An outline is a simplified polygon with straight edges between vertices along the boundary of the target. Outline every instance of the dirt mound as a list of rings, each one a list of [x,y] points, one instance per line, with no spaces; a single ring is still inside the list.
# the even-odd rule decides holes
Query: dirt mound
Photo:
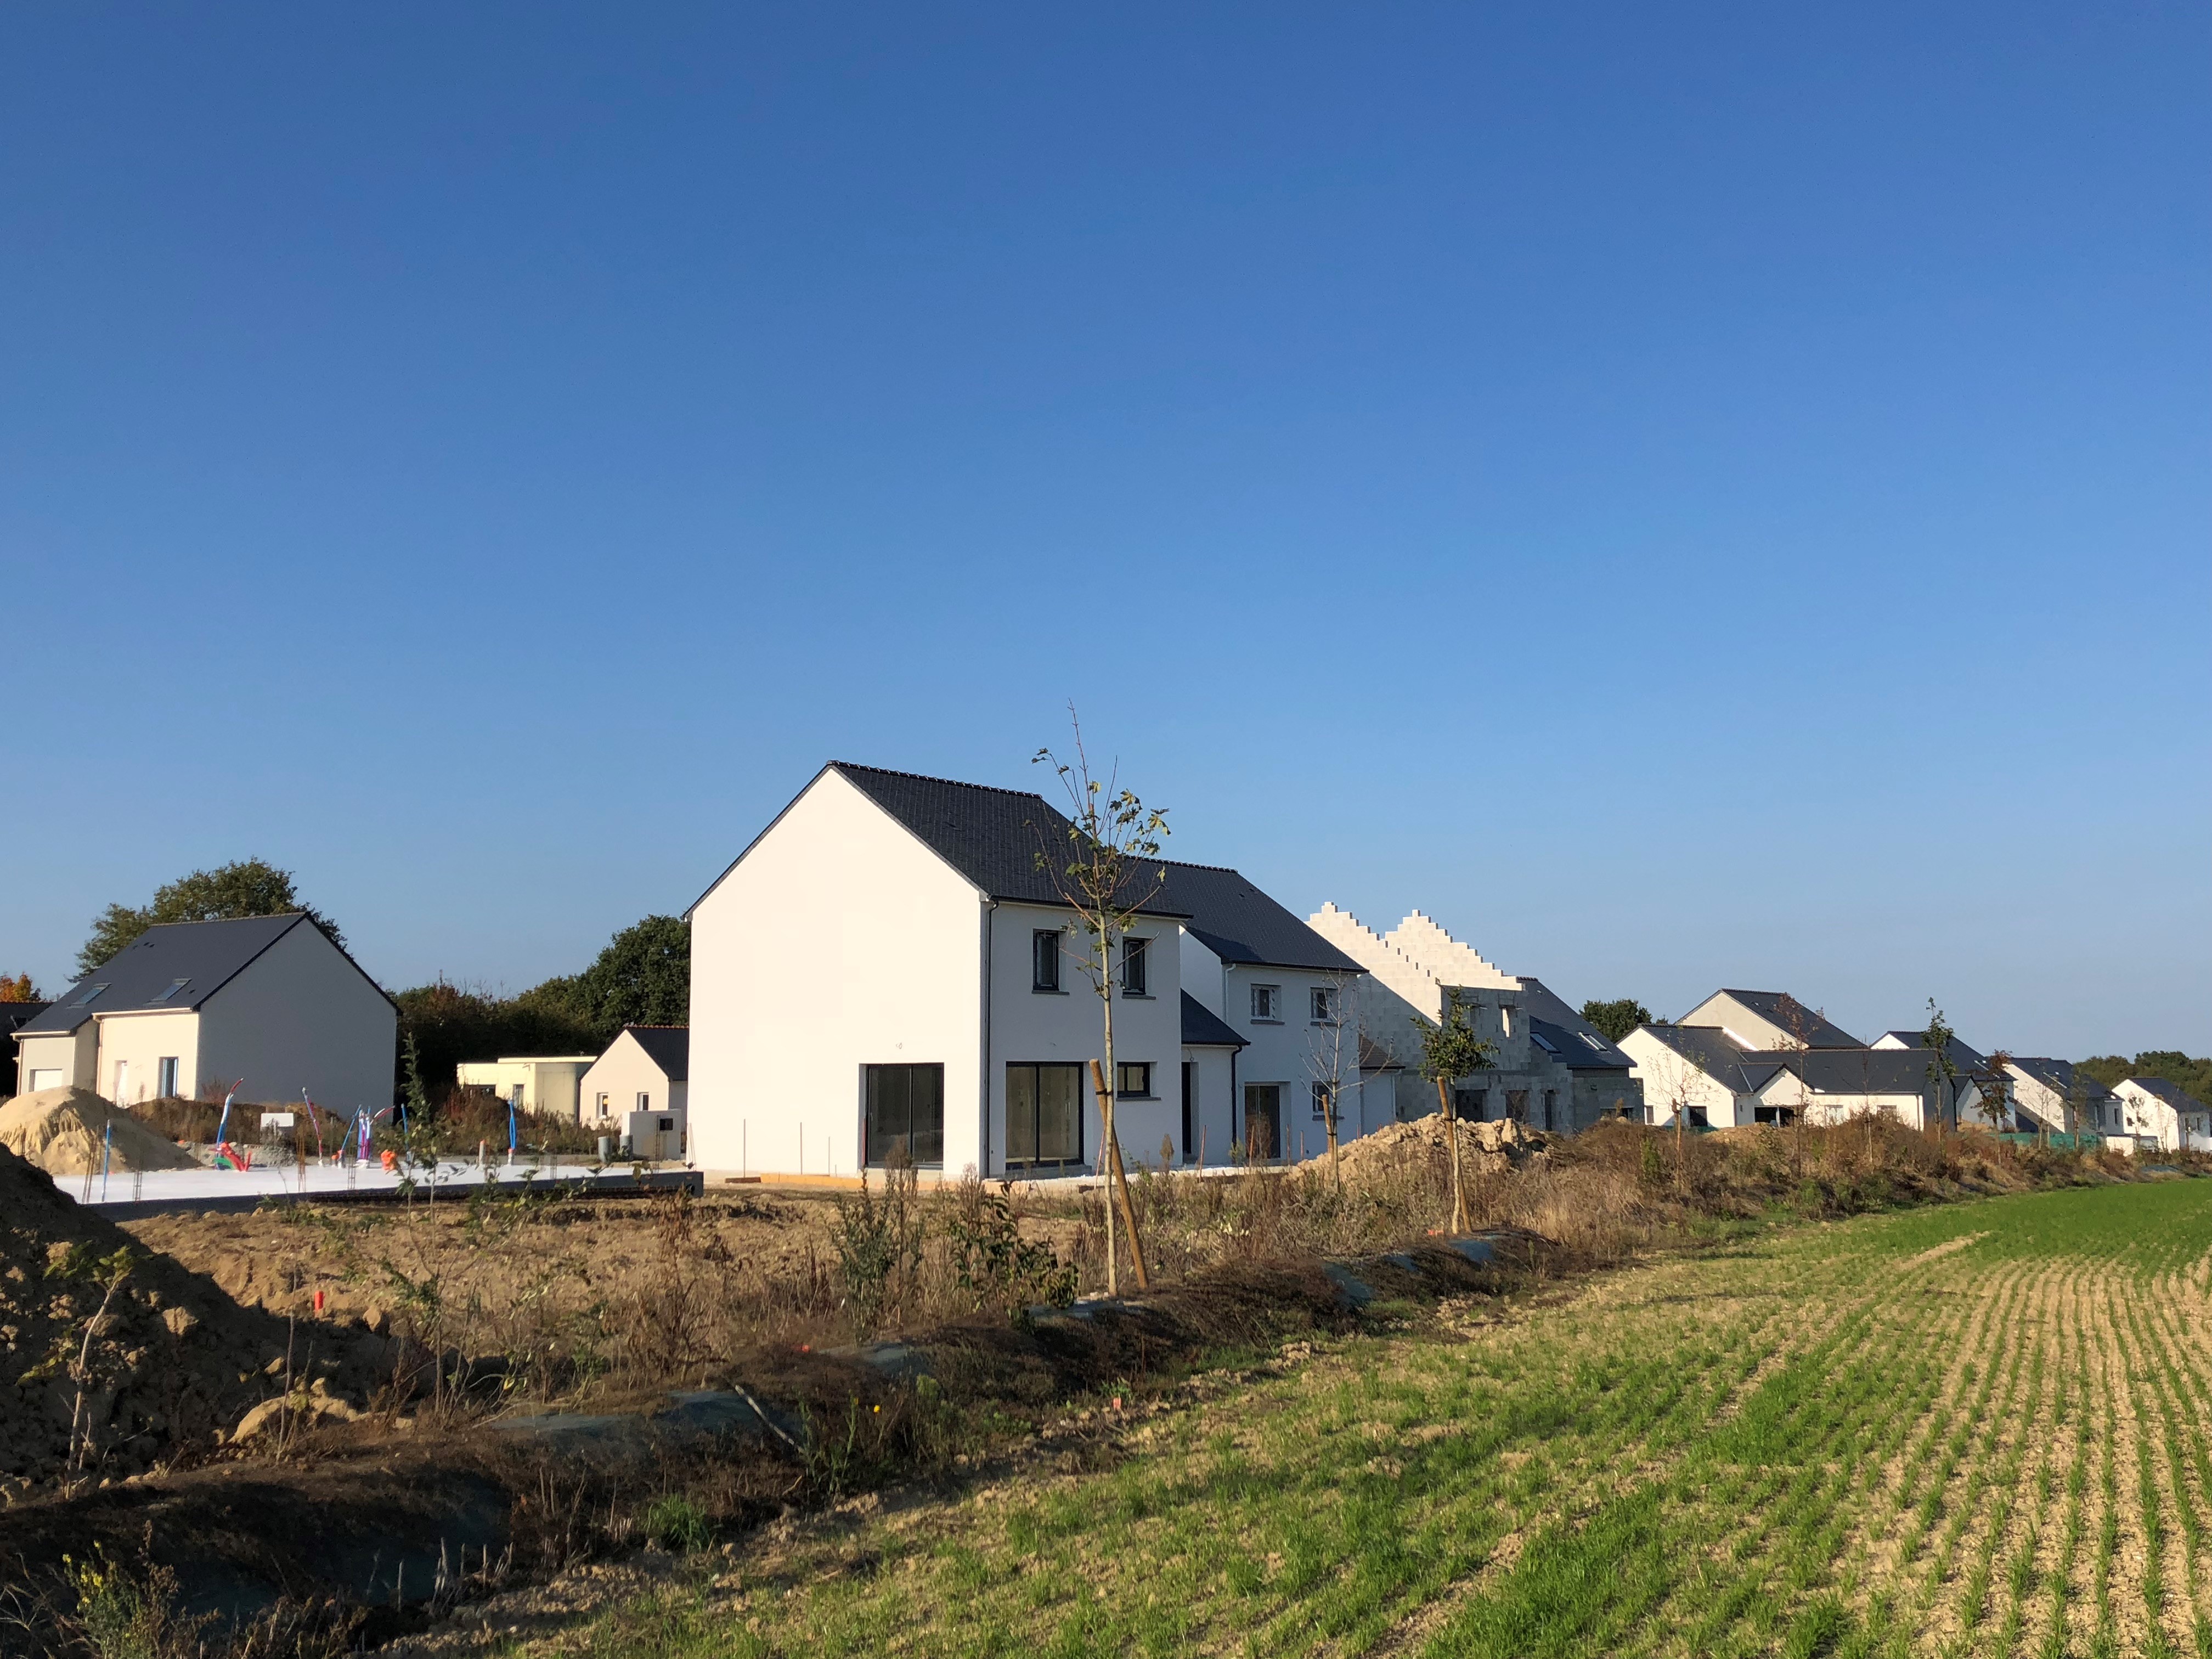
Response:
[[[115,1224],[72,1202],[46,1175],[10,1151],[0,1147],[0,1496],[75,1470],[92,1478],[129,1474],[216,1443],[253,1406],[284,1391],[289,1344],[293,1383],[363,1401],[386,1346],[363,1334],[324,1323],[289,1322],[240,1306],[206,1279],[166,1256],[143,1251]]]
[[[79,1087],[63,1087],[18,1096],[0,1108],[0,1145],[50,1174],[82,1174],[100,1170],[104,1155],[110,1158],[108,1167],[119,1172],[197,1168],[197,1159],[98,1094]]]
[[[1439,1113],[1389,1125],[1344,1145],[1340,1154],[1342,1176],[1348,1182],[1384,1178],[1402,1171],[1408,1164],[1445,1164],[1450,1153],[1445,1118]],[[1450,1126],[1457,1131],[1464,1169],[1470,1172],[1498,1173],[1548,1148],[1551,1137],[1512,1120],[1480,1121],[1455,1119]]]

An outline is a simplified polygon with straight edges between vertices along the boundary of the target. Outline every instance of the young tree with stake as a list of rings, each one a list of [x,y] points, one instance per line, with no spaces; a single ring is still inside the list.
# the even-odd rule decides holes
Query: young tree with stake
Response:
[[[1353,975],[1333,975],[1328,986],[1312,988],[1317,1000],[1309,1027],[1308,1071],[1323,1114],[1331,1180],[1340,1187],[1340,1126],[1343,1095],[1348,1073],[1355,1087],[1364,1086],[1358,1073],[1361,1023],[1347,1004],[1356,988]]]
[[[1462,1155],[1450,1087],[1454,1080],[1491,1067],[1497,1046],[1475,1036],[1456,987],[1449,988],[1439,1022],[1432,1024],[1415,1016],[1423,1046],[1423,1071],[1435,1080],[1449,1143],[1452,1192],[1451,1231],[1456,1234],[1467,1232],[1471,1225],[1466,1203]]]
[[[1936,1122],[1939,1137],[1942,1132],[1947,1115],[1956,1097],[1957,1066],[1948,1053],[1955,1035],[1931,996],[1928,1000],[1930,1020],[1923,1037],[1923,1045],[1932,1052],[1927,1074],[1938,1091]]]
[[[1147,808],[1132,790],[1118,787],[1117,768],[1102,781],[1092,775],[1075,710],[1070,708],[1074,756],[1064,763],[1048,749],[1040,749],[1032,763],[1053,766],[1070,803],[1065,848],[1036,854],[1037,866],[1050,876],[1061,900],[1079,915],[1087,942],[1083,967],[1102,1003],[1103,1065],[1092,1066],[1102,1130],[1101,1169],[1110,1189],[1106,1211],[1108,1294],[1119,1294],[1116,1209],[1129,1234],[1129,1247],[1139,1289],[1147,1287],[1147,1275],[1116,1134],[1115,1109],[1118,1085],[1115,1054],[1115,952],[1118,945],[1127,953],[1128,924],[1164,888],[1165,869],[1157,862],[1168,828],[1164,809]]]

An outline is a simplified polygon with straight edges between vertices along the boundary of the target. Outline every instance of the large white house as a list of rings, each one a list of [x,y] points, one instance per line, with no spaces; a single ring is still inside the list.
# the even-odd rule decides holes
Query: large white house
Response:
[[[319,925],[303,914],[155,926],[15,1031],[19,1086],[24,1091],[68,1085],[88,1088],[125,1106],[160,1097],[221,1094],[235,1087],[240,1101],[267,1104],[311,1100],[343,1114],[362,1105],[380,1109],[393,1099],[398,1011],[392,1001]]]
[[[1353,988],[1365,1057],[1362,1093],[1369,1123],[1425,1115],[1439,1109],[1434,1081],[1421,1074],[1421,1024],[1435,1024],[1455,995],[1476,1036],[1492,1045],[1492,1067],[1451,1083],[1455,1114],[1474,1120],[1513,1118],[1543,1130],[1572,1133],[1607,1115],[1643,1116],[1643,1093],[1628,1056],[1535,978],[1507,974],[1421,912],[1413,912],[1385,936],[1331,902],[1309,919],[1313,930],[1367,969],[1367,979]]]
[[[1068,822],[1040,796],[835,762],[823,769],[693,904],[689,1118],[692,1160],[709,1169],[844,1176],[898,1158],[944,1171],[1047,1175],[1096,1168],[1101,1125],[1087,1066],[1103,1054],[1101,999],[1084,969],[1087,939],[1048,872],[1066,857]],[[1117,1129],[1126,1158],[1226,1161],[1231,1150],[1267,1159],[1313,1150],[1313,1052],[1341,1020],[1342,998],[1362,969],[1232,870],[1162,860],[1147,864],[1141,905],[1112,963]]]

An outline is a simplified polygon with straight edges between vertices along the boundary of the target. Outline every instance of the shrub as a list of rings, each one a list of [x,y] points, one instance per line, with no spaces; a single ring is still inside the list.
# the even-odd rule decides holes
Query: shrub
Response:
[[[695,1504],[681,1495],[667,1495],[655,1501],[647,1510],[642,1528],[648,1543],[676,1553],[690,1553],[706,1547],[711,1543],[713,1529],[705,1513]]]

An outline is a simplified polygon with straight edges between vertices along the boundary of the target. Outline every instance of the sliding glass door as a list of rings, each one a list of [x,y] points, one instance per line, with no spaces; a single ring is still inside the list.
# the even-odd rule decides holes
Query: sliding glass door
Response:
[[[1083,1162],[1081,1093],[1083,1068],[1075,1063],[1015,1063],[1006,1066],[1006,1162],[1009,1168],[1076,1167]]]
[[[866,1164],[881,1168],[898,1158],[915,1166],[941,1167],[943,1161],[943,1066],[935,1064],[865,1066]]]

